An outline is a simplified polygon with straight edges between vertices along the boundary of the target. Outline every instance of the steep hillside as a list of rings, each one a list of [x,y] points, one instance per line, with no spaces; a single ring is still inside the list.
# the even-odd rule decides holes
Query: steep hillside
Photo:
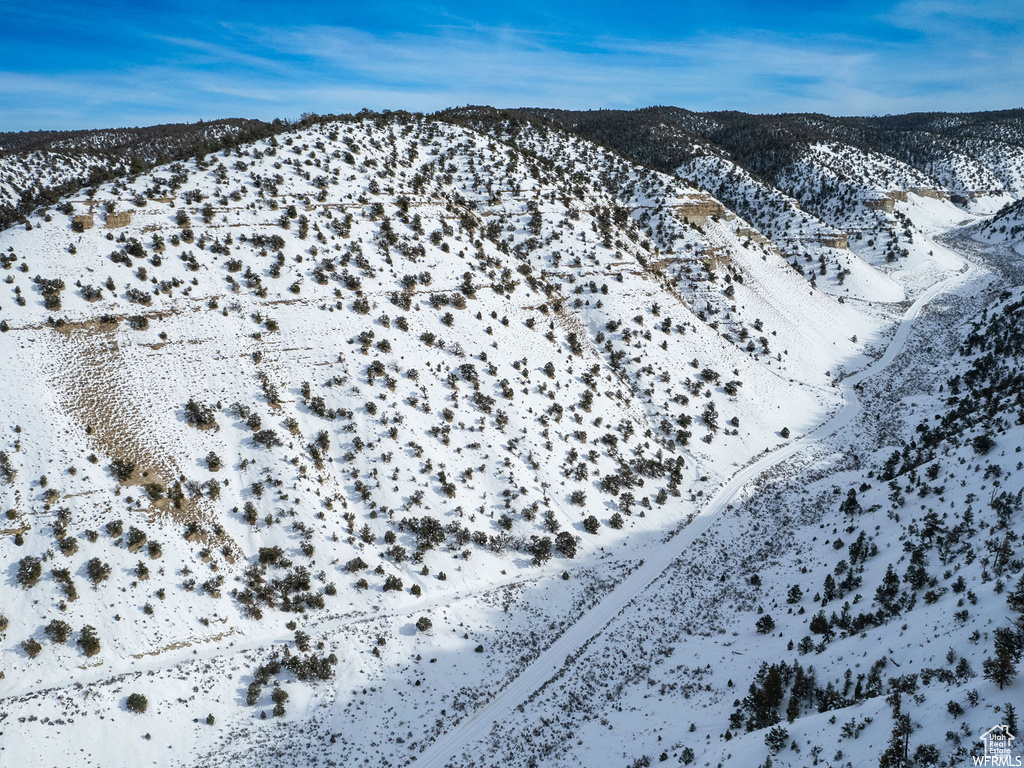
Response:
[[[182,160],[268,136],[288,126],[278,121],[266,123],[256,120],[226,119],[207,123],[158,125],[149,127],[71,131],[43,131],[12,133],[0,133],[0,228],[6,228],[40,205],[53,205],[63,196],[90,184],[94,185],[131,173],[137,173],[172,160]]]
[[[974,231],[974,237],[989,243],[1006,243],[1018,248],[1024,238],[1024,201],[1018,201],[1002,207],[994,216],[979,224]]]
[[[925,132],[918,123],[879,125],[817,115],[751,115],[740,113],[697,113],[662,106],[629,112],[614,111],[576,112],[537,109],[495,110],[483,107],[468,107],[441,113],[445,119],[477,125],[557,125],[602,144],[631,159],[652,168],[673,173],[714,193],[794,261],[790,264],[808,279],[842,295],[869,295],[891,299],[898,290],[921,291],[934,277],[929,261],[938,271],[955,267],[921,248],[922,237],[968,215],[970,210],[991,210],[1007,201],[1009,192],[984,193],[984,206],[942,185],[912,153],[897,152],[897,135],[909,146],[922,144]],[[1024,140],[1017,112],[995,113],[973,140],[998,141],[1001,149],[990,155],[991,172],[1014,178]],[[928,275],[927,280],[902,279],[903,286],[876,279],[868,265],[887,271]],[[851,286],[837,291],[840,274],[854,276]],[[941,137],[934,126],[935,147],[954,140]],[[950,151],[933,150],[932,156],[950,157]],[[971,134],[964,133],[956,146],[967,142]]]
[[[898,764],[905,753],[917,764],[960,764],[985,753],[978,735],[1003,722],[1017,733],[1021,685],[1015,672],[1024,644],[1024,568],[1016,544],[1021,513],[1021,418],[1018,388],[1022,294],[1019,270],[1006,250],[983,254],[994,274],[987,285],[975,285],[944,304],[922,327],[900,371],[888,381],[876,381],[862,391],[875,422],[867,421],[840,459],[823,452],[802,474],[809,480],[800,490],[778,482],[753,503],[764,519],[798,507],[806,519],[793,527],[792,550],[805,554],[798,569],[784,561],[749,579],[757,603],[747,615],[760,649],[761,667],[750,664],[728,722],[733,736],[748,734],[711,752],[761,760],[770,752],[776,765],[806,765],[807,751],[838,761],[869,754],[882,765]],[[781,682],[780,697],[775,699],[774,682]]]
[[[0,357],[8,386],[0,389],[0,544],[6,577],[0,585],[0,754],[22,766],[80,762],[80,750],[100,764],[216,765],[271,759],[282,765],[407,764],[452,725],[478,710],[644,564],[645,555],[685,529],[727,479],[782,446],[788,451],[844,404],[843,379],[882,355],[909,303],[941,279],[964,279],[964,260],[932,237],[965,215],[947,201],[916,194],[873,209],[868,191],[922,181],[915,170],[865,148],[856,156],[820,143],[787,171],[788,186],[770,184],[702,140],[666,174],[561,127],[484,110],[427,117],[387,113],[275,126],[265,137],[95,183],[31,212],[0,234]],[[761,500],[718,521],[725,536],[753,535],[763,543],[742,565],[719,557],[723,539],[699,540],[708,557],[648,602],[677,601],[680,617],[692,615],[694,594],[725,589],[796,535],[789,518],[759,517]],[[832,568],[812,536],[796,561],[779,561],[778,590],[786,567]],[[661,618],[635,617],[625,635],[649,652]],[[720,681],[708,674],[716,702],[703,724],[708,739],[727,717]],[[580,713],[570,688],[550,695],[564,713]],[[615,633],[600,638],[601,653],[629,655]],[[552,749],[518,755],[574,761],[577,753]],[[648,679],[633,669],[608,684],[627,687]],[[580,723],[552,728],[568,745]],[[725,626],[720,601],[706,626]],[[130,738],[128,754],[108,747]]]
[[[1024,645],[1024,567],[1017,548],[1022,484],[1019,367],[1022,299],[1019,268],[1006,250],[975,251],[953,239],[987,265],[988,274],[967,273],[915,326],[905,349],[882,374],[853,387],[864,409],[863,419],[798,451],[755,484],[642,593],[566,660],[520,709],[475,728],[473,738],[448,751],[452,765],[530,765],[533,757],[541,765],[719,765],[735,761],[752,765],[960,765],[985,754],[980,736],[1001,723],[1019,733],[1020,662]],[[429,753],[424,765],[442,765]]]
[[[1018,110],[961,114],[925,113],[868,118],[840,118],[814,114],[753,115],[737,112],[698,113],[674,107],[652,107],[629,112],[610,110],[580,112],[546,109],[509,110],[503,114],[535,120],[556,122],[656,169],[671,171],[702,152],[699,145],[707,143],[759,177],[776,185],[785,173],[819,146],[841,147],[839,155],[850,153],[845,163],[860,156],[853,168],[855,179],[879,182],[878,190],[908,189],[907,184],[944,191],[959,205],[976,212],[990,212],[1024,192],[1024,111]],[[904,170],[879,178],[872,156],[882,156]],[[456,110],[480,112],[480,108]]]
[[[18,573],[56,558],[31,590],[20,576],[9,582],[10,636],[22,642],[56,618],[95,626],[113,658],[234,631],[268,612],[332,603],[368,608],[390,584],[434,592],[487,585],[511,565],[503,551],[520,551],[519,567],[595,547],[635,530],[661,530],[684,517],[702,481],[778,442],[780,429],[806,430],[837,400],[829,376],[879,330],[880,322],[803,285],[791,270],[736,235],[743,223],[730,215],[688,226],[680,212],[721,204],[662,175],[637,169],[582,141],[537,134],[523,150],[442,123],[385,121],[327,125],[100,187],[3,235],[6,298],[0,306],[8,374],[23,385],[3,392],[10,520],[5,546],[18,546]],[[65,592],[110,589],[129,573],[136,586],[97,616],[93,600],[67,601]],[[466,576],[439,583],[434,575],[452,557],[430,552],[439,545],[479,562]],[[8,642],[3,648],[20,677],[35,663]],[[116,618],[145,609],[130,623]]]
[[[740,212],[757,226],[757,231],[750,230],[749,236],[756,240],[764,239],[777,246],[782,254],[794,259],[793,266],[801,274],[806,274],[814,285],[841,295],[881,301],[899,301],[905,296],[902,287],[882,272],[855,255],[850,249],[850,236],[845,232],[825,223],[815,215],[804,210],[798,201],[773,186],[760,181],[744,169],[727,159],[711,152],[695,156],[677,169],[678,175],[714,192],[734,210]],[[856,231],[855,237],[862,240],[864,232]]]
[[[1010,198],[1019,198],[1024,192],[1024,148],[1021,141],[1024,119],[1021,109],[963,114],[926,113],[875,118],[844,118],[840,122],[852,138],[914,166],[935,180],[962,204],[977,212],[990,212]]]

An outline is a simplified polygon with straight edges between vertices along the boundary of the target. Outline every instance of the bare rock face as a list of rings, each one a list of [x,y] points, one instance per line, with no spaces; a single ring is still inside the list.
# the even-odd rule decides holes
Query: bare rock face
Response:
[[[720,202],[708,195],[700,195],[673,207],[675,214],[687,223],[701,225],[709,218],[713,216],[726,216],[728,212]]]
[[[132,214],[129,210],[124,212],[108,213],[105,220],[105,227],[109,229],[125,227],[131,223]]]
[[[864,201],[864,205],[868,208],[874,210],[880,210],[891,214],[895,209],[895,200],[891,197],[886,196],[878,198],[868,199]]]
[[[932,188],[916,187],[911,187],[908,191],[919,196],[934,199],[946,199],[948,195],[947,191]]]
[[[756,229],[745,227],[738,228],[736,233],[738,237],[747,239],[754,243],[761,244],[766,244],[771,241]]]
[[[832,233],[821,233],[814,240],[825,247],[840,249],[849,249],[848,237],[845,232],[837,231]]]

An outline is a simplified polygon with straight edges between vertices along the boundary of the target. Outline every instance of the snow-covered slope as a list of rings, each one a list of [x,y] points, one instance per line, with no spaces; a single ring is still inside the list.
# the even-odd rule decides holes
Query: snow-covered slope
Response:
[[[1015,672],[1024,638],[1024,567],[1014,548],[1020,516],[1021,463],[1011,458],[1020,446],[1017,382],[1022,289],[1003,290],[1014,274],[1004,252],[985,256],[995,273],[979,276],[976,267],[946,284],[951,291],[911,326],[908,344],[884,371],[854,385],[866,414],[826,440],[794,451],[776,472],[763,476],[731,514],[721,516],[637,599],[614,612],[606,626],[544,679],[522,708],[508,708],[492,723],[489,706],[459,729],[476,735],[426,752],[423,765],[440,765],[445,754],[456,764],[529,764],[530,755],[551,766],[745,763],[805,766],[817,761],[845,765],[892,764],[908,753],[916,764],[961,764],[985,753],[981,735],[1003,724],[1018,733],[1021,682]]]
[[[880,227],[902,222],[915,246],[892,260],[815,241],[837,226],[724,160],[690,165],[687,179],[641,167],[594,143],[549,126],[383,115],[308,124],[264,140],[97,185],[0,233],[0,357],[7,386],[0,389],[0,544],[6,577],[0,585],[0,755],[23,766],[73,761],[79,749],[101,764],[220,765],[270,753],[281,765],[335,761],[402,764],[523,670],[571,624],[637,568],[647,549],[682,527],[736,469],[812,430],[843,404],[840,380],[883,350],[908,299],[962,267],[960,257],[929,239],[965,215],[945,201],[914,195],[878,212]],[[33,749],[46,736],[59,736],[51,753]],[[713,194],[746,204],[743,218]],[[127,734],[137,751],[109,747]],[[841,202],[821,206],[848,222]],[[816,156],[801,184],[827,163]]]
[[[401,578],[410,606],[409,586],[433,593],[486,588],[507,570],[546,560],[556,530],[580,538],[580,555],[635,530],[661,530],[688,514],[681,501],[666,515],[666,499],[695,499],[701,481],[779,441],[778,430],[811,428],[837,399],[829,378],[881,330],[880,319],[806,288],[790,269],[738,238],[739,219],[686,226],[678,212],[709,201],[666,176],[644,173],[578,140],[561,144],[562,167],[467,131],[434,122],[327,124],[214,158],[107,185],[3,235],[6,273],[2,344],[15,387],[2,394],[13,480],[7,487],[21,559],[59,551],[58,565],[102,591],[128,577],[138,586],[114,602],[110,615],[94,616],[93,600],[65,602],[65,621],[96,626],[113,664],[128,664],[133,653],[255,628],[252,617],[311,597],[365,611],[378,602],[388,577]],[[61,589],[49,571],[39,586],[52,600],[10,584],[16,619],[7,632],[22,641],[50,622]],[[273,592],[243,571],[276,546],[296,568],[315,576],[312,587]],[[439,582],[434,575],[451,556],[430,553],[440,542],[474,555],[466,574]],[[130,528],[161,544],[141,581],[138,547],[125,548]],[[382,571],[365,579],[343,567],[357,558]],[[585,163],[605,181],[584,183],[577,170]],[[94,557],[120,579],[89,572]],[[591,514],[605,534],[583,530]],[[418,533],[420,517],[438,530]],[[333,582],[340,597],[322,594]]]
[[[160,125],[138,128],[0,133],[0,227],[6,227],[17,221],[24,223],[24,215],[42,205],[52,205],[61,197],[90,184],[94,185],[124,175],[137,173],[170,160],[200,156],[212,151],[270,135],[286,127],[278,121],[268,124],[257,120],[228,119],[204,123]]]
[[[976,238],[989,243],[1006,243],[1018,248],[1024,239],[1024,201],[1018,201],[1006,205],[993,216],[977,226],[974,231]]]
[[[446,112],[445,118],[514,132],[524,125],[557,125],[595,140],[646,166],[669,171],[710,192],[753,225],[750,238],[767,237],[789,260],[791,266],[817,287],[840,296],[894,299],[901,290],[915,296],[936,277],[929,263],[941,270],[952,266],[922,246],[923,236],[951,223],[989,213],[1015,197],[1024,149],[1024,124],[1018,111],[961,115],[910,115],[881,118],[832,118],[820,115],[751,115],[733,112],[695,113],[673,107],[655,107],[628,112],[615,111],[577,112],[537,109],[495,111],[477,106]]]
[[[706,151],[696,155],[677,170],[677,174],[692,181],[702,188],[712,190],[733,209],[750,219],[758,229],[749,233],[750,238],[760,240],[765,238],[776,245],[788,257],[794,258],[793,264],[802,274],[807,273],[817,286],[836,294],[879,301],[900,301],[903,297],[903,288],[875,267],[865,262],[849,249],[849,237],[846,232],[826,224],[813,214],[803,210],[796,200],[778,189],[755,178],[746,170],[718,154]]]

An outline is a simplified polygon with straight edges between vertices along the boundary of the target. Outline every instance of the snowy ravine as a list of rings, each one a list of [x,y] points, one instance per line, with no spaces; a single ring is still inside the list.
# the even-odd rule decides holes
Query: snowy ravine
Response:
[[[1017,320],[1022,283],[1017,207],[989,220],[936,193],[902,163],[829,144],[792,166],[783,191],[717,155],[662,174],[550,124],[369,114],[308,122],[259,140],[86,187],[0,233],[0,766],[335,766],[641,766],[649,763],[874,766],[905,748],[914,764],[962,764],[982,731],[1012,717],[1023,683],[1002,670],[1019,650],[1021,486]],[[842,153],[843,195],[806,215],[799,202]]]
[[[927,305],[938,296],[966,284],[977,276],[978,268],[964,258],[961,271],[931,286],[905,311],[883,355],[865,368],[841,379],[845,405],[814,430],[759,458],[731,476],[712,496],[680,533],[645,551],[643,564],[582,617],[496,697],[466,717],[465,721],[436,740],[417,760],[416,765],[431,768],[452,765],[479,764],[476,749],[487,741],[492,729],[505,730],[515,710],[530,706],[538,695],[543,699],[547,687],[574,665],[587,666],[587,660],[580,658],[601,633],[633,602],[640,606],[647,602],[645,594],[668,570],[678,567],[678,559],[702,537],[744,492],[747,485],[755,483],[781,464],[827,438],[832,438],[855,422],[861,411],[856,389],[868,378],[886,376],[888,368],[903,350],[915,321]],[[499,762],[513,757],[509,742],[501,741],[502,745],[496,752]]]

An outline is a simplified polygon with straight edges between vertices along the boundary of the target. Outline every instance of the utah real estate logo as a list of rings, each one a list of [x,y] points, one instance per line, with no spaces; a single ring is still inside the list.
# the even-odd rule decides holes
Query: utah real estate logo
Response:
[[[988,768],[995,768],[999,766],[1022,766],[1021,755],[1011,756],[1011,743],[1015,738],[1005,723],[992,727],[978,738],[985,746],[985,754],[981,756],[973,755],[973,765]]]

